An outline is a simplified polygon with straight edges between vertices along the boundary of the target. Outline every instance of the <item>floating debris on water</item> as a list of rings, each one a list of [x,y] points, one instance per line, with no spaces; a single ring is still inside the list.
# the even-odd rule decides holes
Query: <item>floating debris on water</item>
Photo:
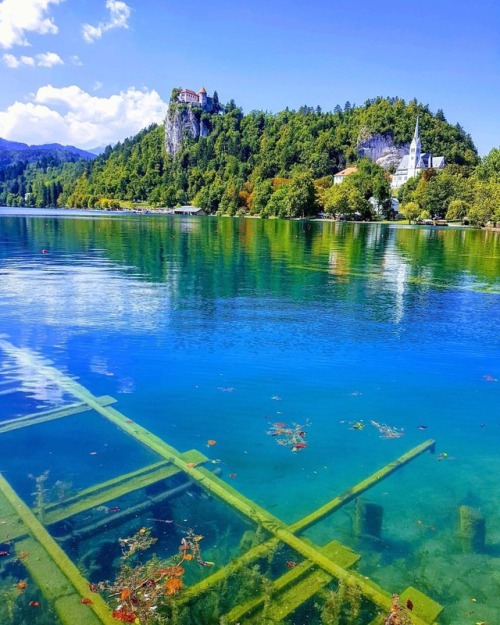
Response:
[[[283,399],[279,396],[275,395],[271,397],[272,400],[276,401],[280,401]]]
[[[356,430],[362,430],[365,428],[365,424],[362,419],[361,420],[355,421],[349,421],[343,420],[339,422],[342,424],[347,424],[349,425],[349,429]]]
[[[235,389],[234,387],[217,387],[217,391],[218,390],[225,393],[232,393],[236,390]]]
[[[276,437],[276,442],[280,445],[289,447],[294,453],[307,447],[307,442],[305,442],[306,432],[306,427],[310,424],[307,421],[305,425],[300,425],[293,423],[292,426],[288,426],[286,422],[277,422],[272,425],[271,429],[267,431],[267,434],[273,437]]]
[[[483,377],[483,379],[487,382],[497,382],[498,380],[498,379],[489,374],[485,374]]]
[[[412,610],[408,607],[404,607],[400,604],[399,600],[399,596],[397,594],[393,594],[392,599],[392,603],[391,608],[389,613],[386,617],[384,621],[384,625],[411,625],[411,619],[408,612]],[[411,601],[410,601],[412,608],[414,607]]]
[[[424,524],[422,520],[417,520],[417,525],[419,525],[421,527],[432,530],[432,531],[436,531],[436,527],[434,525],[430,525]]]
[[[400,438],[404,436],[404,432],[402,428],[400,429],[383,424],[377,422],[371,419],[371,424],[378,429],[381,438],[387,439],[391,439]]]

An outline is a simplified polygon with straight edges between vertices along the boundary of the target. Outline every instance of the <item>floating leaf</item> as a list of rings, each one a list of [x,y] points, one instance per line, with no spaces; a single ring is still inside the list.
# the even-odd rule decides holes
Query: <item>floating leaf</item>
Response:
[[[136,620],[137,616],[133,613],[127,611],[123,609],[116,609],[118,610],[113,610],[112,615],[113,618],[122,622],[134,623]]]
[[[182,581],[177,577],[172,577],[166,581],[165,586],[168,595],[172,595],[177,593],[182,587]]]
[[[128,588],[124,588],[121,593],[120,597],[120,601],[125,601],[131,594],[131,590]]]
[[[185,572],[183,567],[179,565],[174,565],[172,566],[160,569],[157,570],[156,573],[163,576],[174,577],[181,577],[184,573]]]

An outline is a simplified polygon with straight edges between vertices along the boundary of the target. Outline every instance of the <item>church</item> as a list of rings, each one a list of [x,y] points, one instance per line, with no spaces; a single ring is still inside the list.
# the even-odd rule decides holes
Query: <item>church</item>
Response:
[[[416,125],[414,135],[410,147],[410,153],[402,158],[392,179],[391,188],[396,189],[400,187],[411,178],[416,176],[422,171],[430,168],[437,169],[443,169],[445,165],[445,156],[436,157],[429,153],[422,153],[420,135],[419,118],[417,117]]]

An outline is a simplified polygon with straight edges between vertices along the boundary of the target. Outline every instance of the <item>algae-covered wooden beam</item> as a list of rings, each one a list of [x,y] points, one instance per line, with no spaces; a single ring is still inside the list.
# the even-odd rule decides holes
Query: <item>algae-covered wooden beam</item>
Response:
[[[390,594],[370,580],[366,580],[363,576],[347,570],[324,555],[318,547],[294,535],[290,528],[276,517],[240,493],[204,468],[186,463],[177,450],[138,424],[131,421],[113,407],[101,406],[90,392],[75,381],[62,374],[54,368],[43,363],[27,350],[17,349],[5,341],[0,340],[0,348],[16,358],[20,363],[35,367],[44,374],[81,401],[85,402],[96,411],[151,449],[186,473],[201,486],[265,529],[307,559],[335,578],[360,588],[363,595],[383,611],[388,613],[392,603]],[[423,620],[414,615],[412,625],[429,625]],[[421,454],[435,444],[433,440],[430,445],[421,450]],[[400,462],[389,471],[391,472],[399,468]]]
[[[2,421],[0,425],[0,434],[14,430],[62,418],[73,415],[90,411],[91,409],[85,402],[80,402],[58,408],[39,412],[7,420]],[[114,398],[107,396],[95,398],[101,405],[106,406],[116,402]]]
[[[443,610],[443,606],[438,603],[412,586],[410,586],[399,595],[399,604],[406,607],[408,601],[410,601],[412,606],[411,617],[417,616],[426,622],[434,624]]]
[[[59,522],[67,518],[104,504],[110,501],[146,487],[165,479],[170,478],[180,473],[179,469],[166,461],[161,461],[88,488],[81,491],[76,495],[60,502],[47,505],[44,512],[44,524],[49,525]],[[187,462],[203,463],[208,459],[196,450],[191,450],[182,454],[182,458]]]
[[[16,515],[24,525],[29,535],[14,544],[18,556],[36,582],[45,598],[53,603],[55,609],[63,625],[113,625],[115,622],[111,615],[109,607],[99,595],[91,594],[92,605],[82,605],[81,597],[89,598],[90,593],[87,580],[83,578],[78,569],[52,538],[23,501],[17,496],[4,477],[0,475],[0,491],[4,504],[10,507],[12,515]]]
[[[436,441],[429,440],[409,451],[384,467],[378,470],[344,493],[328,502],[309,515],[289,526],[289,530],[296,534],[347,504],[354,498],[381,482],[395,471],[428,450],[433,450]],[[240,568],[247,565],[263,556],[276,545],[276,539],[274,538],[254,547],[237,559],[187,590],[183,595],[181,602],[194,596],[198,593],[204,593]]]
[[[434,440],[429,439],[399,457],[340,495],[334,498],[315,511],[290,526],[290,530],[294,532],[298,532],[303,530],[320,520],[334,511],[348,503],[393,473],[407,464],[414,459],[427,451],[433,452],[436,444]]]
[[[311,562],[305,560],[288,571],[273,582],[272,603],[265,617],[272,622],[279,622],[308,600],[327,584],[332,581],[332,577],[320,569],[315,568]],[[228,623],[238,622],[243,619],[247,623],[260,623],[265,602],[265,595],[260,595],[234,608],[224,617],[224,621]],[[353,551],[334,540],[321,549],[323,553],[345,568],[350,568],[358,561],[360,556]],[[250,615],[252,619],[243,618]]]

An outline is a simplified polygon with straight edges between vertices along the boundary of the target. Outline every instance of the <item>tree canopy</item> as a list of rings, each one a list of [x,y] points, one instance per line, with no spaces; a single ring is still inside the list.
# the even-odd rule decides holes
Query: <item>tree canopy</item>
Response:
[[[370,217],[372,210],[370,196],[389,212],[391,198],[388,174],[380,166],[358,156],[358,143],[364,138],[377,134],[393,140],[397,145],[408,144],[412,138],[417,114],[420,120],[422,142],[428,152],[445,156],[448,166],[444,171],[426,178],[413,179],[403,186],[400,194],[404,202],[416,202],[421,210],[445,212],[453,199],[471,200],[466,181],[461,188],[457,178],[467,181],[473,176],[484,185],[500,168],[496,154],[480,163],[472,140],[459,125],[450,125],[441,110],[433,115],[427,106],[414,101],[407,103],[403,99],[379,97],[357,106],[348,102],[327,113],[319,107],[302,106],[297,112],[287,109],[277,113],[253,111],[245,115],[232,99],[226,106],[219,105],[221,112],[201,113],[203,120],[210,129],[208,136],[197,139],[185,138],[178,152],[172,157],[165,153],[164,126],[153,125],[107,150],[91,163],[68,163],[49,168],[35,162],[21,170],[0,172],[0,203],[15,204],[84,206],[102,206],[110,203],[143,202],[153,206],[171,206],[191,202],[213,213],[233,215],[246,213],[264,216],[297,217],[312,215],[321,210],[337,215]],[[347,166],[358,165],[358,172],[352,175],[341,185],[333,185],[333,175]]]

